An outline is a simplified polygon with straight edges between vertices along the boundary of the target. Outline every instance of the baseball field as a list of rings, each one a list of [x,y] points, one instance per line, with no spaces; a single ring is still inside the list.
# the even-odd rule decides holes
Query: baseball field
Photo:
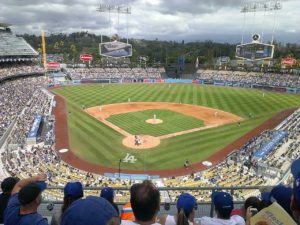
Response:
[[[66,118],[68,147],[73,154],[80,159],[94,166],[110,168],[118,168],[121,158],[122,162],[122,169],[137,170],[146,172],[182,168],[186,158],[192,164],[201,162],[214,155],[221,154],[222,149],[285,109],[295,108],[300,105],[300,100],[299,96],[287,94],[268,92],[263,92],[258,90],[195,85],[189,84],[120,84],[100,85],[89,85],[71,86],[53,89],[53,93],[63,98],[65,110],[61,110],[60,114]],[[136,145],[135,140],[136,136],[140,140],[140,144]],[[57,140],[65,138],[57,136]]]

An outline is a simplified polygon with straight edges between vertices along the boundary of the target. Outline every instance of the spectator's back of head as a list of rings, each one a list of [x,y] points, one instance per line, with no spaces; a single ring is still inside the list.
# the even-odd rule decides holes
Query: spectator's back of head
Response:
[[[61,225],[106,225],[113,220],[117,221],[119,220],[115,220],[118,216],[116,210],[112,206],[106,199],[99,197],[92,196],[88,196],[88,197],[76,200],[69,206],[63,214],[61,221]]]
[[[294,161],[291,167],[291,171],[293,175],[294,178],[293,189],[291,204],[291,209],[293,213],[294,218],[300,225],[300,159]]]
[[[132,208],[134,213],[135,219],[141,221],[145,222],[154,219],[156,215],[159,210],[160,204],[160,193],[152,182],[147,180],[142,183],[136,184],[135,184],[131,187],[130,192],[131,195],[130,200]]]
[[[190,214],[197,206],[196,198],[188,193],[182,193],[179,197],[176,206],[177,206],[178,214],[182,208],[184,212],[185,214],[187,218]]]
[[[262,203],[259,198],[253,196],[248,198],[245,201],[243,208],[244,212],[243,211],[244,215],[243,215],[245,218],[246,214],[246,210],[249,208],[247,207],[256,208],[259,212],[262,208]]]
[[[109,202],[113,202],[114,194],[114,190],[110,187],[105,187],[101,190],[100,197],[102,197],[109,201]]]
[[[188,193],[182,193],[179,197],[177,203],[178,216],[177,217],[177,225],[182,225],[189,224],[189,218],[191,222],[192,221],[194,220],[195,209],[197,208],[197,203],[196,198]]]
[[[18,198],[21,204],[21,205],[25,206],[30,204],[33,203],[38,206],[41,202],[41,192],[45,190],[47,186],[45,182],[40,182],[38,183],[33,183],[25,186],[19,191]]]
[[[4,179],[1,183],[1,188],[4,194],[5,193],[11,193],[11,192],[13,189],[15,185],[19,180],[18,178],[14,177],[8,177]]]
[[[283,186],[284,185],[276,185],[272,190],[270,194],[270,202],[275,202],[275,201],[288,213],[292,216],[292,213],[290,207],[291,204],[292,188]]]
[[[83,188],[81,183],[79,182],[69,182],[65,185],[64,190],[64,200],[62,208],[62,213],[67,209],[72,202],[78,199],[83,197]]]
[[[225,192],[214,192],[212,195],[212,202],[213,202],[217,213],[219,218],[224,219],[229,219],[230,217],[231,212],[233,209],[233,200],[231,195]]]

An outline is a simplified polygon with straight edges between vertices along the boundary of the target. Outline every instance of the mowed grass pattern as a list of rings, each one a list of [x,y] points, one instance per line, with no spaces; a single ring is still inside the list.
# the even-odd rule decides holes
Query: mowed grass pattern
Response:
[[[204,125],[203,121],[197,119],[193,117],[184,115],[173,111],[167,110],[146,110],[142,111],[115,115],[110,116],[107,120],[112,123],[118,126],[131,134],[138,135],[149,135],[157,137],[168,134],[200,127]],[[156,114],[156,118],[164,121],[160,124],[151,124],[144,122],[148,119],[153,119]]]
[[[71,148],[74,153],[81,158],[95,164],[118,168],[119,159],[125,157],[127,153],[133,154],[137,159],[136,164],[122,164],[122,168],[134,169],[153,170],[182,167],[183,161],[187,158],[193,163],[203,160],[221,149],[271,117],[277,112],[289,108],[300,106],[300,100],[299,96],[279,93],[265,92],[264,97],[262,92],[257,90],[183,84],[171,84],[170,89],[168,84],[100,85],[99,85],[88,85],[72,86],[56,89],[52,92],[59,94],[65,98],[69,112],[68,121]],[[129,97],[132,102],[170,102],[200,105],[227,111],[245,118],[240,127],[233,124],[162,140],[160,145],[154,149],[147,151],[141,151],[129,149],[122,145],[122,141],[123,137],[118,133],[85,113],[81,110],[81,106],[90,107],[101,105],[127,102]],[[254,118],[248,119],[249,113],[253,114]]]

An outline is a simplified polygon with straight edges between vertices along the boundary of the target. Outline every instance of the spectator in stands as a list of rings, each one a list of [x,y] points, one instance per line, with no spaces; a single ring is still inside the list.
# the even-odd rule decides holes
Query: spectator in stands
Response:
[[[133,211],[131,205],[131,203],[130,202],[126,203],[122,208],[121,213],[121,220],[129,220],[134,221],[134,216]]]
[[[72,203],[66,210],[62,216],[61,225],[118,225],[120,222],[116,211],[112,205],[105,199],[100,197],[92,196],[88,196],[88,197],[80,199]]]
[[[46,179],[46,175],[42,174],[37,176],[19,181],[14,187],[12,191],[10,201],[9,199],[8,205],[5,211],[4,220],[4,225],[28,225],[26,224],[35,225],[48,225],[47,219],[42,217],[41,215],[37,213],[37,209],[41,202],[41,195],[42,191],[46,189],[46,183],[44,182]]]
[[[160,208],[160,193],[155,186],[151,181],[146,180],[141,183],[132,185],[131,189],[130,190],[130,200],[132,207],[135,219],[135,222],[127,220],[127,221],[123,220],[121,225],[134,225],[138,224],[147,225],[154,224],[152,225],[157,225],[156,220],[157,214]]]
[[[246,220],[246,214],[248,207],[255,208],[259,211],[263,208],[262,206],[262,202],[256,197],[252,196],[252,197],[247,198],[245,201],[244,205],[242,209],[242,215]]]
[[[291,200],[291,211],[292,209],[293,216],[297,224],[300,225],[300,159],[294,161],[291,167],[291,171],[293,175],[294,179],[293,188],[293,192]]]
[[[9,199],[11,195],[11,193],[15,185],[19,180],[18,178],[12,177],[8,177],[3,180],[1,184],[2,194],[0,194],[0,224],[2,224],[4,222],[3,219],[4,212],[7,206]]]
[[[177,203],[177,210],[178,214],[177,216],[165,215],[161,216],[159,220],[159,223],[163,225],[190,225],[194,224],[194,221],[195,211],[197,208],[197,203],[196,198],[188,193],[182,193],[179,197]]]
[[[290,206],[291,204],[292,188],[283,186],[284,185],[276,185],[272,190],[270,194],[270,202],[272,202],[272,203],[276,201],[291,217],[293,217],[292,212]]]
[[[212,195],[212,201],[214,205],[217,218],[205,217],[200,218],[200,224],[203,225],[220,225],[218,224],[227,225],[245,225],[245,222],[243,218],[237,215],[230,217],[231,213],[233,209],[233,200],[231,195],[225,192],[214,192]]]
[[[119,216],[119,211],[118,207],[114,202],[114,190],[110,187],[105,187],[101,190],[100,197],[106,198],[105,199],[110,202],[117,212]]]
[[[51,222],[51,225],[56,225],[60,224],[61,218],[61,216],[66,210],[74,201],[83,197],[83,188],[81,183],[79,182],[68,182],[64,188],[64,198],[62,207],[60,212],[59,213],[54,215]]]

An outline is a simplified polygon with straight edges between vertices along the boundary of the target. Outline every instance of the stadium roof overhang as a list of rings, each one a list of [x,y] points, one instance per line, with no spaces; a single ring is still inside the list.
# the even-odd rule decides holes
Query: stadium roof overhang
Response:
[[[12,24],[5,23],[1,23],[0,21],[0,28],[3,27],[1,28],[6,28],[12,26]]]

